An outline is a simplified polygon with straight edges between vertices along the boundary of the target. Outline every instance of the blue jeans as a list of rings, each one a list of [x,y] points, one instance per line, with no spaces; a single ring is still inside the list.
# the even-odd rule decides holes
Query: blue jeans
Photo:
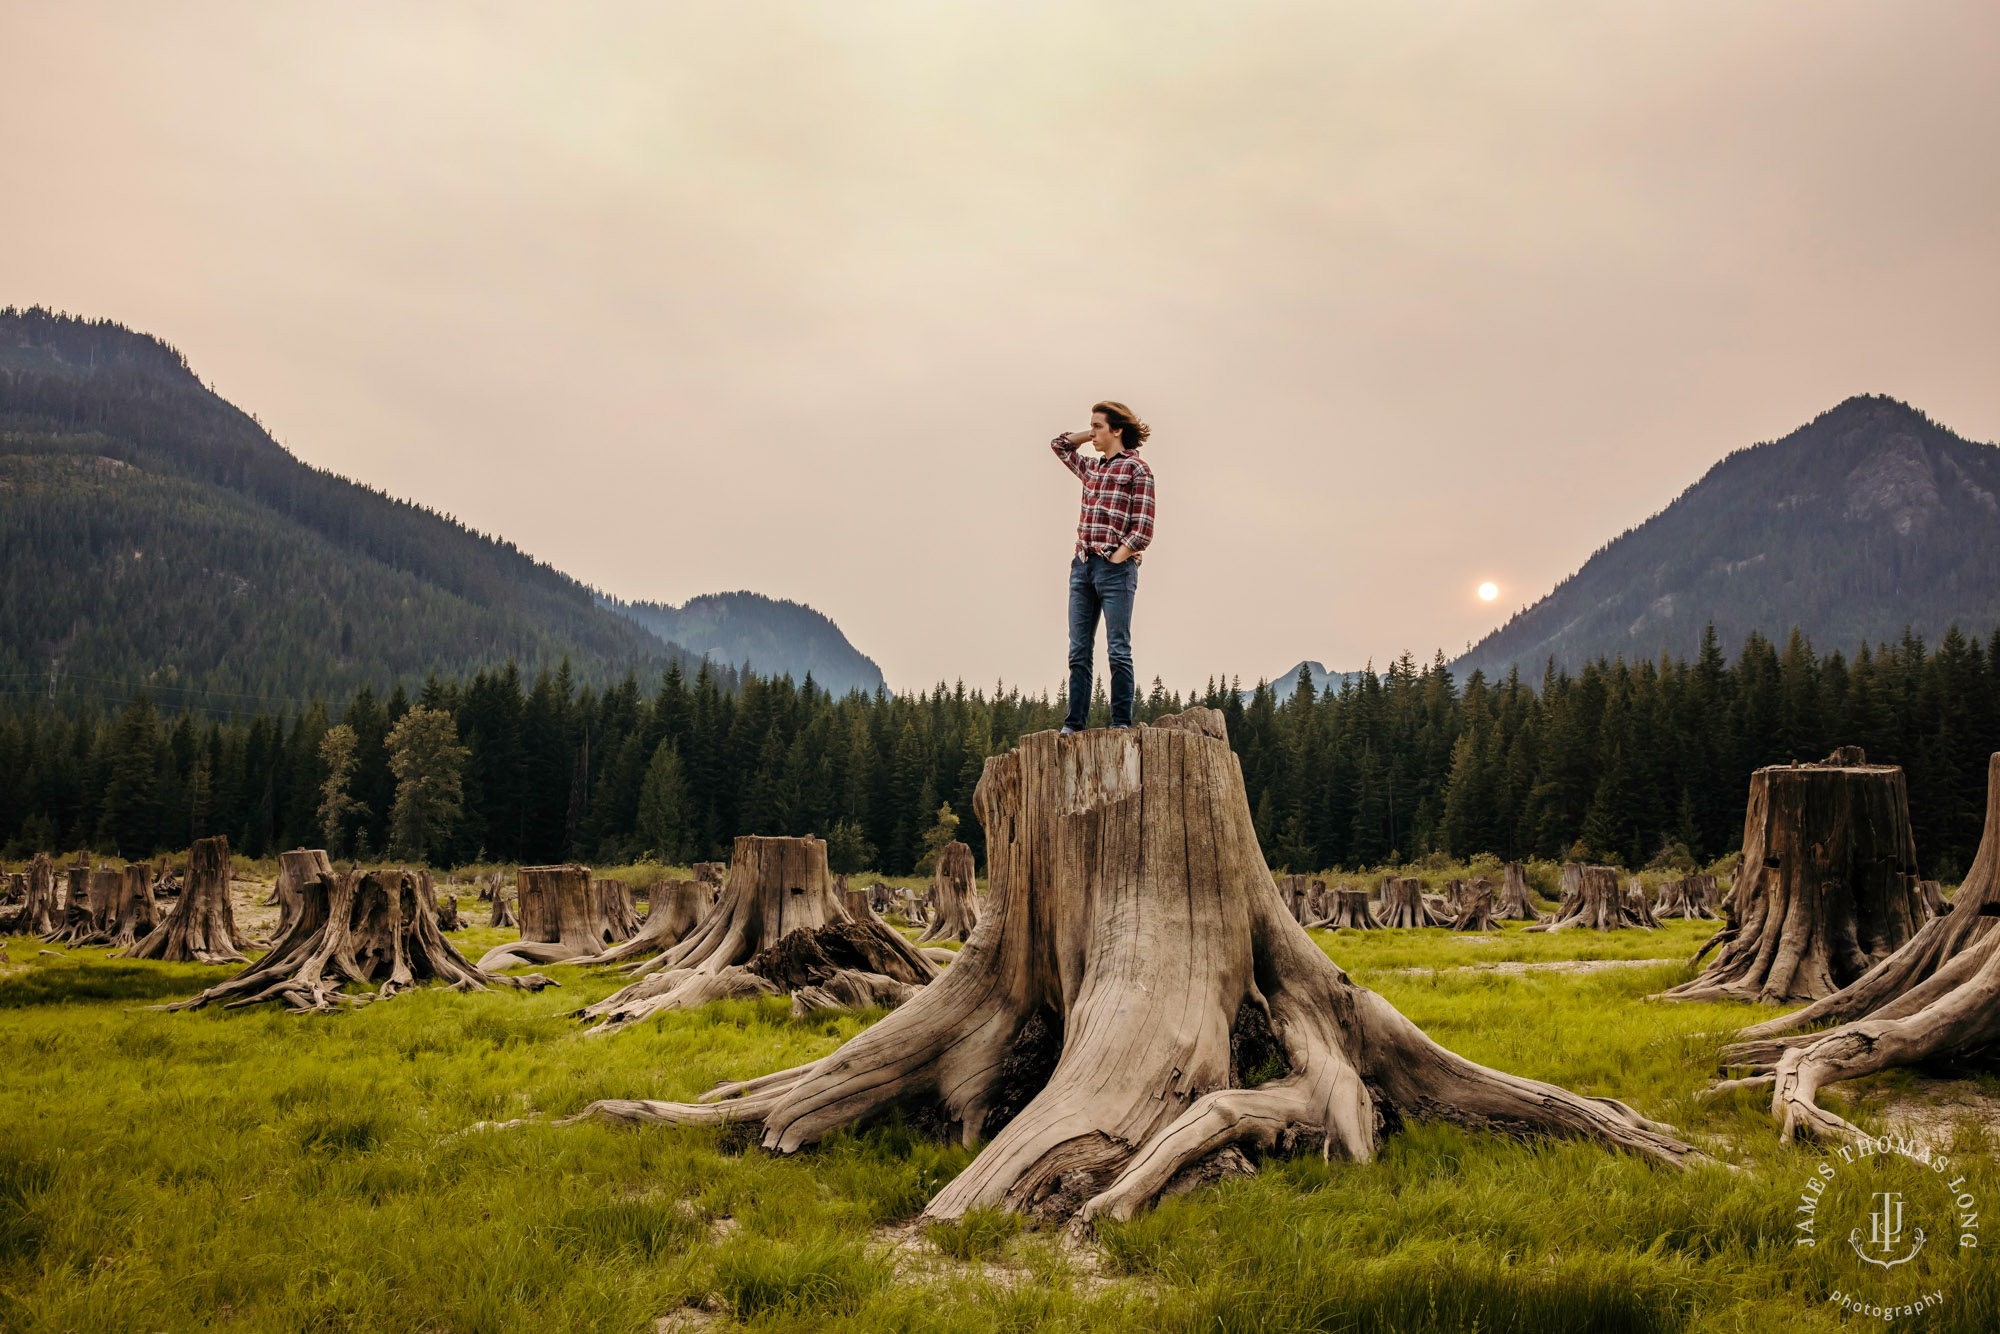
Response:
[[[1110,676],[1111,726],[1120,727],[1133,723],[1134,675],[1130,642],[1130,630],[1139,569],[1136,560],[1115,563],[1093,552],[1073,560],[1070,572],[1069,609],[1069,662],[1070,676],[1067,717],[1063,726],[1079,730],[1086,727],[1092,696],[1095,631],[1100,612],[1105,623]]]

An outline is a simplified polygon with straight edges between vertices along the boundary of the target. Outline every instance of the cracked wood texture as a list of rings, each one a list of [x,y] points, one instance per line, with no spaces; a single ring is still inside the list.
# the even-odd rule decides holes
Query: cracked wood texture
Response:
[[[1829,1138],[1866,1137],[1861,1130],[1815,1104],[1817,1091],[1826,1085],[1903,1064],[1986,1059],[2000,1041],[2000,752],[1989,757],[1983,836],[1972,865],[1947,914],[1927,921],[1903,947],[1837,992],[1789,1014],[1747,1028],[1720,1054],[1724,1068],[1748,1068],[1753,1076],[1721,1083],[1716,1088],[1771,1087],[1772,1113],[1787,1141],[1800,1132]],[[1832,1021],[1837,1026],[1803,1034],[1799,1029]]]
[[[1705,949],[1721,946],[1701,974],[1661,998],[1700,1001],[1741,1000],[1772,1004],[1817,1000],[1835,994],[1907,943],[1931,916],[1920,887],[1904,774],[1900,767],[1866,765],[1860,748],[1842,747],[1824,763],[1765,767],[1752,774],[1743,843],[1743,862],[1723,906],[1726,924]]]
[[[931,916],[927,928],[919,937],[919,943],[947,939],[966,940],[977,923],[980,909],[971,850],[967,844],[955,840],[946,844],[940,853],[931,888]]]
[[[181,893],[163,921],[141,939],[121,952],[123,957],[178,962],[194,961],[213,964],[248,961],[239,946],[229,891],[230,865],[227,837],[219,836],[196,840],[190,849],[186,876]]]
[[[954,964],[907,1003],[818,1062],[715,1089],[699,1103],[598,1101],[581,1114],[611,1121],[757,1125],[766,1148],[794,1152],[838,1128],[903,1111],[940,1120],[980,1153],[925,1208],[927,1218],[954,1218],[980,1207],[1006,1208],[1052,1222],[1069,1212],[1126,1218],[1219,1154],[1313,1146],[1345,1159],[1371,1158],[1383,1135],[1410,1121],[1445,1120],[1511,1134],[1579,1136],[1675,1165],[1692,1151],[1626,1106],[1482,1068],[1437,1046],[1377,995],[1351,983],[1289,914],[1259,850],[1239,768],[1217,711],[1198,707],[1138,729],[1034,734],[987,762],[974,798],[990,855],[986,911]],[[1289,1071],[1252,1090],[1232,1086],[1234,1033],[1268,1033]]]

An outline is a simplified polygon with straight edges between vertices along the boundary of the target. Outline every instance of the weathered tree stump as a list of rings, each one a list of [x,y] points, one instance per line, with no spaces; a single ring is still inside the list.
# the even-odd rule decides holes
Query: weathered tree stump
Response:
[[[34,855],[24,876],[23,884],[24,892],[22,904],[15,912],[8,928],[13,934],[45,937],[56,931],[63,921],[62,907],[59,903],[51,858],[45,851]]]
[[[1893,1067],[1933,1062],[1988,1059],[2000,1040],[2000,752],[1990,756],[1984,830],[1974,861],[1947,914],[1930,920],[1900,949],[1837,992],[1784,1016],[1745,1028],[1720,1055],[1724,1068],[1748,1068],[1751,1077],[1720,1082],[1713,1091],[1750,1087],[1772,1088],[1772,1115],[1788,1142],[1799,1132],[1832,1138],[1867,1138],[1847,1121],[1818,1107],[1815,1096],[1823,1086]],[[1806,1033],[1798,1030],[1830,1022],[1836,1026]]]
[[[1524,929],[1529,932],[1551,932],[1575,928],[1605,931],[1619,929],[1651,929],[1632,907],[1626,893],[1619,884],[1617,868],[1568,863],[1563,868],[1564,893],[1562,903],[1555,914]]]
[[[1232,1150],[1270,1151],[1310,1145],[1349,1160],[1371,1159],[1382,1134],[1408,1122],[1441,1119],[1520,1135],[1555,1134],[1590,1139],[1674,1165],[1693,1151],[1625,1106],[1484,1069],[1438,1046],[1377,995],[1352,984],[1287,913],[1259,850],[1240,772],[1217,711],[1197,708],[1140,729],[1030,734],[1011,752],[988,759],[974,799],[990,852],[988,910],[952,968],[894,1012],[818,1062],[715,1089],[700,1103],[598,1101],[583,1113],[615,1122],[728,1123],[760,1127],[765,1148],[791,1153],[836,1129],[901,1110],[948,1126],[979,1155],[926,1206],[925,1217],[947,1220],[984,1206],[1028,1212],[1038,1218],[1129,1216],[1163,1193],[1182,1172]],[[1239,1087],[1244,1072],[1275,1056],[1286,1072],[1252,1090]]]
[[[115,951],[125,951],[156,929],[160,921],[160,912],[152,892],[153,873],[145,863],[133,863],[121,871],[90,874],[92,918],[90,935],[84,943],[109,946]]]
[[[1435,914],[1422,891],[1422,882],[1419,878],[1387,876],[1381,882],[1382,924],[1391,929],[1439,926],[1446,923]]]
[[[898,900],[898,890],[879,879],[868,887],[869,900],[872,910],[881,915],[896,910]]]
[[[1824,998],[1857,980],[1911,939],[1930,915],[1917,884],[1917,866],[1903,771],[1899,767],[1866,765],[1858,747],[1843,747],[1821,764],[1767,767],[1752,774],[1743,845],[1743,862],[1723,907],[1726,924],[1702,951],[1720,946],[1700,976],[1661,995],[1663,999],[1705,1001],[1733,999],[1773,1004]]]
[[[63,880],[62,908],[56,929],[41,938],[47,943],[85,944],[92,933],[92,909],[91,874],[86,864],[77,864],[64,869]]]
[[[1628,878],[1626,885],[1626,912],[1638,925],[1657,930],[1661,923],[1652,910],[1650,901],[1640,877],[1635,875]]]
[[[615,944],[596,955],[577,958],[573,962],[582,965],[639,962],[642,971],[651,971],[643,967],[684,939],[713,907],[707,886],[695,880],[668,880],[657,882],[649,891],[649,912],[639,931],[630,938]]]
[[[1694,874],[1663,883],[1661,894],[1653,910],[1657,919],[1713,920],[1716,916],[1712,906],[1718,901],[1715,876],[1706,874]]]
[[[1509,861],[1505,866],[1503,883],[1493,915],[1496,921],[1516,920],[1538,923],[1543,917],[1536,907],[1527,882],[1523,865],[1518,861]]]
[[[147,935],[122,951],[122,957],[177,962],[195,961],[212,964],[247,961],[238,941],[229,889],[230,867],[227,837],[219,836],[196,840],[190,849],[187,875],[181,895],[161,923]]]
[[[1352,929],[1367,930],[1384,929],[1371,910],[1369,894],[1366,889],[1355,889],[1343,884],[1328,893],[1330,914],[1320,925],[1328,929]]]
[[[554,983],[538,974],[518,978],[485,973],[467,961],[438,930],[436,902],[426,877],[397,871],[331,873],[323,850],[294,850],[283,854],[301,894],[301,914],[257,964],[193,998],[160,1008],[175,1010],[193,1009],[218,1002],[231,1009],[275,1000],[296,1013],[325,1012],[388,998],[427,981],[439,981],[458,991],[485,990],[500,986],[537,990]],[[348,982],[376,989],[357,993],[341,990]],[[189,897],[198,878],[191,864]]]
[[[1301,875],[1286,875],[1276,881],[1280,901],[1294,920],[1302,922],[1308,920],[1308,898],[1310,887],[1308,877]]]
[[[610,882],[594,881],[589,869],[577,864],[520,868],[517,879],[521,940],[491,949],[479,960],[478,969],[489,972],[522,963],[556,963],[600,955],[608,944],[627,938],[634,932],[618,933],[622,923],[615,921],[615,892],[598,888]]]
[[[693,863],[694,880],[708,887],[712,901],[719,898],[724,890],[730,866],[728,862],[709,861]]]
[[[967,844],[955,840],[946,844],[939,856],[931,887],[931,901],[934,910],[926,929],[918,938],[919,943],[946,939],[967,940],[977,923],[980,909],[971,850]]]
[[[519,923],[506,890],[503,886],[495,885],[491,887],[491,909],[488,926],[496,928],[507,927],[518,927]]]
[[[775,994],[780,988],[769,974],[777,970],[756,960],[795,933],[841,924],[853,928],[852,948],[863,936],[873,941],[874,957],[894,961],[902,975],[886,974],[896,981],[919,985],[938,975],[937,964],[876,917],[854,922],[834,893],[826,864],[826,844],[815,837],[738,837],[724,895],[689,934],[664,953],[629,970],[640,979],[579,1014],[603,1021],[590,1032],[606,1035],[664,1010],[694,1007],[718,999]]]
[[[599,912],[610,939],[615,942],[627,940],[638,934],[642,925],[629,887],[625,881],[614,879],[593,880],[592,891],[599,900]]]
[[[1476,877],[1462,885],[1457,898],[1456,913],[1449,927],[1456,932],[1490,932],[1495,929],[1493,914],[1495,892],[1490,880],[1485,877]]]

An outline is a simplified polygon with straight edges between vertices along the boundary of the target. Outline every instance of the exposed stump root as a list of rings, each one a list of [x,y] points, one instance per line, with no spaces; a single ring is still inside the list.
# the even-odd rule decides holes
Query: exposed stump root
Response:
[[[737,837],[723,895],[673,947],[626,970],[640,979],[577,1014],[602,1021],[590,1032],[605,1035],[665,1010],[690,1008],[714,1001],[813,989],[813,994],[794,1004],[807,1010],[842,1005],[900,1004],[908,987],[920,987],[939,975],[939,964],[928,951],[918,949],[871,912],[865,919],[850,916],[827,871],[825,842],[817,838]],[[793,964],[791,951],[804,951],[811,964]],[[875,977],[835,978],[841,972],[866,973]]]
[[[1376,919],[1372,911],[1368,891],[1364,889],[1355,889],[1343,884],[1327,894],[1328,917],[1312,925],[1327,929],[1352,929],[1369,930],[1384,929],[1382,923]]]
[[[519,941],[496,947],[481,957],[477,967],[489,972],[524,963],[547,964],[572,962],[601,955],[608,945],[629,938],[639,928],[627,888],[621,881],[593,879],[589,868],[573,864],[521,868],[517,876]]]
[[[1484,877],[1477,877],[1466,883],[1456,897],[1454,904],[1455,915],[1450,928],[1453,932],[1484,933],[1495,931],[1494,912],[1495,892],[1490,880]]]
[[[1657,919],[1715,920],[1717,915],[1713,908],[1719,901],[1716,877],[1708,874],[1696,874],[1664,883],[1653,911]]]
[[[489,974],[473,966],[438,930],[436,905],[427,880],[398,871],[334,875],[323,850],[296,850],[283,853],[284,870],[301,895],[299,917],[257,964],[194,998],[161,1008],[184,1011],[219,1002],[231,1009],[273,1000],[298,1013],[330,1011],[396,995],[427,981],[439,981],[460,992],[505,986],[534,990],[554,984],[537,974],[519,978]],[[340,988],[349,983],[376,987],[372,992],[348,993]]]
[[[1842,747],[1820,764],[1766,767],[1752,774],[1743,843],[1743,862],[1722,908],[1728,922],[1696,957],[1720,947],[1699,976],[1658,996],[1667,1000],[1710,1001],[1736,1000],[1775,1004],[1826,998],[1859,979],[1914,937],[1931,913],[1919,886],[1904,774],[1898,767],[1867,765],[1859,748]]]
[[[904,1111],[984,1148],[924,1210],[934,1220],[993,1206],[1041,1217],[1129,1217],[1215,1155],[1311,1144],[1341,1159],[1364,1160],[1402,1123],[1441,1120],[1520,1136],[1561,1135],[1589,1139],[1667,1164],[1682,1165],[1694,1151],[1626,1106],[1483,1068],[1438,1046],[1379,996],[1350,982],[1282,905],[1254,835],[1241,774],[1216,711],[1197,707],[1139,730],[1031,734],[1012,752],[988,760],[974,800],[989,846],[989,892],[980,922],[952,967],[895,1011],[820,1061],[714,1089],[699,1102],[602,1101],[581,1115],[622,1123],[753,1125],[768,1149],[792,1153],[838,1128]],[[1250,1037],[1267,1031],[1283,1073],[1253,1089],[1238,1086]]]
[[[1393,929],[1416,928],[1448,925],[1449,919],[1435,909],[1431,901],[1422,891],[1422,881],[1416,878],[1388,876],[1381,881],[1382,925]]]
[[[1928,920],[1908,943],[1839,991],[1791,1013],[1742,1030],[1720,1056],[1724,1068],[1750,1070],[1750,1077],[1720,1082],[1711,1092],[1747,1087],[1772,1088],[1772,1115],[1788,1142],[1800,1132],[1831,1138],[1861,1137],[1858,1128],[1817,1106],[1816,1095],[1823,1086],[1896,1066],[1987,1054],[2000,1039],[2000,752],[1990,756],[1984,831],[1973,865],[1946,915]],[[1798,1030],[1830,1021],[1837,1026],[1812,1032]]]
[[[656,883],[649,891],[649,912],[637,933],[596,954],[570,960],[577,965],[596,965],[649,961],[680,942],[701,920],[713,906],[710,887],[695,880],[667,880]]]

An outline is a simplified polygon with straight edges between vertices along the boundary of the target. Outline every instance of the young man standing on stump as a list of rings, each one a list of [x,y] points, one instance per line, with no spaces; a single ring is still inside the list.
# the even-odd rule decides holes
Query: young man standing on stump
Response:
[[[1069,690],[1067,715],[1061,732],[1066,735],[1085,729],[1092,697],[1094,641],[1100,613],[1105,623],[1110,676],[1111,727],[1131,727],[1135,689],[1129,634],[1141,554],[1152,540],[1155,514],[1154,477],[1136,452],[1151,432],[1123,403],[1107,401],[1094,404],[1090,429],[1058,435],[1050,444],[1058,459],[1084,483],[1078,535],[1070,570],[1069,613]],[[1080,456],[1076,449],[1087,442],[1095,447],[1099,457]]]

